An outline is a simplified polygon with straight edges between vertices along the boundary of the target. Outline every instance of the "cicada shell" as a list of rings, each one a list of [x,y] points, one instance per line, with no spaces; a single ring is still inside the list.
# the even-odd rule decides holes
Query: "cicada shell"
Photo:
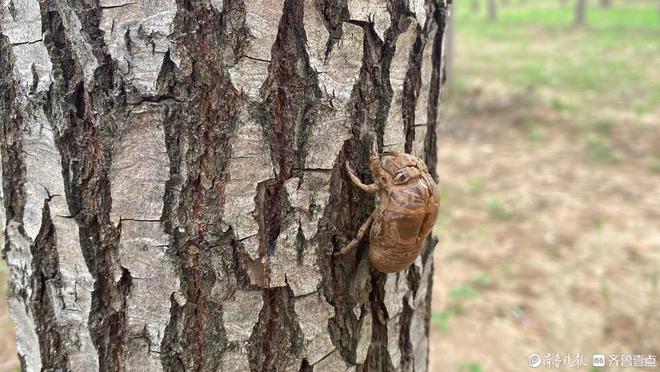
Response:
[[[388,273],[404,270],[413,263],[420,254],[425,244],[426,239],[432,230],[437,218],[439,205],[439,196],[436,184],[430,175],[426,166],[422,160],[412,155],[394,151],[382,153],[383,158],[374,152],[371,157],[369,166],[375,181],[371,186],[363,184],[347,163],[346,168],[349,176],[354,184],[367,192],[378,193],[380,202],[377,208],[362,226],[353,240],[336,254],[344,254],[353,250],[369,229],[369,255],[372,265],[381,272]]]

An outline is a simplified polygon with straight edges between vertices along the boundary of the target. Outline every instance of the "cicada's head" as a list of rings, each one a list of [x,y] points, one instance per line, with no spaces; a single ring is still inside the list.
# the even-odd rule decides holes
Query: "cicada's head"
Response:
[[[412,155],[400,152],[393,152],[382,152],[381,163],[382,168],[392,176],[393,183],[396,185],[400,185],[414,182],[420,178],[423,172],[427,172],[427,168],[422,160]]]

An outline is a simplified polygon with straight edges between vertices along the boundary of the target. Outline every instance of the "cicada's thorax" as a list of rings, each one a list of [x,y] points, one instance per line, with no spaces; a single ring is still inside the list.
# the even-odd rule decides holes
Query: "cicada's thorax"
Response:
[[[401,184],[395,184],[388,190],[383,190],[380,197],[380,210],[374,221],[370,234],[370,246],[369,253],[371,262],[379,271],[387,273],[400,271],[406,268],[416,260],[424,246],[425,240],[432,229],[437,217],[439,200],[435,183],[425,170],[416,169],[418,173]]]

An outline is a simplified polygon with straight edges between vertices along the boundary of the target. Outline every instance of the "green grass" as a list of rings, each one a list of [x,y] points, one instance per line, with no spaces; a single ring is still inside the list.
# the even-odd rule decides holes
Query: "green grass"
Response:
[[[448,308],[442,311],[432,313],[431,320],[434,325],[438,327],[440,331],[445,332],[448,328],[450,318],[461,315],[465,310],[465,302],[469,300],[478,298],[480,294],[477,289],[487,289],[491,287],[492,281],[490,274],[485,272],[476,276],[472,283],[465,283],[449,290],[447,297],[450,301]]]
[[[604,216],[599,215],[594,218],[594,225],[595,229],[600,230],[602,230],[603,229],[605,225],[605,221],[603,217]]]
[[[462,315],[466,308],[466,302],[479,298],[480,294],[479,290],[488,290],[493,288],[493,282],[492,275],[488,272],[482,272],[477,274],[471,282],[462,284],[449,290],[447,296],[449,303],[447,308],[439,312],[432,313],[431,317],[431,321],[433,325],[438,327],[441,332],[447,331],[449,326],[449,322],[451,318]]]
[[[603,9],[599,7],[590,7],[587,12],[586,23],[587,27],[602,28],[626,28],[630,27],[653,28],[658,26],[658,16],[655,3],[651,2],[644,4],[623,4],[619,3],[608,9]],[[573,6],[562,7],[558,5],[556,1],[537,2],[536,4],[528,5],[515,4],[514,6],[502,7],[496,22],[514,25],[532,22],[540,24],[559,25],[574,25],[574,10]]]
[[[537,126],[532,126],[528,131],[528,139],[533,142],[540,143],[545,142],[547,139],[547,134],[545,129],[541,127]]]
[[[649,159],[648,163],[649,169],[653,172],[659,174],[660,174],[660,156],[653,156]]]
[[[601,293],[605,307],[608,311],[612,308],[611,296],[609,287],[607,282],[605,278],[601,278]]]
[[[484,371],[480,364],[476,362],[470,362],[466,363],[462,363],[458,365],[458,371],[463,372],[482,372]]]
[[[474,14],[464,3],[458,4],[456,24],[457,46],[454,67],[456,101],[471,101],[471,87],[482,85],[493,86],[513,97],[520,97],[513,104],[511,110],[526,109],[524,100],[531,99],[535,107],[544,107],[539,118],[522,126],[529,142],[540,144],[546,143],[552,130],[556,128],[579,134],[586,160],[598,165],[612,164],[631,159],[616,147],[612,139],[617,125],[634,125],[647,115],[654,115],[660,108],[660,81],[657,77],[660,60],[660,14],[654,1],[615,1],[609,9],[601,9],[594,1],[588,9],[586,24],[579,27],[573,24],[574,10],[571,5],[562,8],[556,0],[525,2],[512,2],[507,6],[500,6],[497,20],[489,23],[483,10]],[[501,198],[493,195],[487,203],[488,214],[495,220],[507,220],[517,217],[514,210]],[[650,154],[640,159],[651,172],[660,173],[660,161],[657,156]],[[546,114],[550,109],[563,119],[564,127],[547,126],[554,123],[554,117]],[[477,195],[481,188],[477,183],[473,188]],[[622,115],[633,119],[621,122]]]
[[[553,97],[555,98],[552,98],[550,103],[552,108],[558,111],[567,111],[573,108],[566,102],[562,99],[557,97]]]
[[[548,105],[557,110],[587,114],[595,106],[634,111],[641,115],[657,109],[660,99],[660,81],[657,77],[657,67],[660,63],[660,19],[656,2],[615,2],[610,9],[604,10],[594,6],[587,10],[587,24],[583,27],[574,27],[572,6],[561,9],[557,1],[535,1],[524,4],[513,2],[508,7],[500,7],[498,20],[488,23],[483,12],[472,13],[467,5],[457,8],[456,33],[458,42],[455,70],[456,80],[479,78],[519,90],[528,87],[550,93]],[[470,85],[463,81],[457,87]]]
[[[477,177],[478,178],[474,178],[469,181],[469,189],[472,194],[479,194],[483,191],[484,187],[484,184],[482,179]]]
[[[492,277],[488,272],[483,272],[478,275],[475,278],[473,282],[475,286],[476,287],[480,289],[487,289],[491,287],[493,282]]]
[[[8,314],[4,315],[6,316],[0,317],[0,330],[2,330],[2,331],[10,329],[12,326],[13,328],[13,323],[9,315]]]
[[[587,136],[586,143],[586,152],[589,159],[590,160],[597,163],[612,163],[622,160],[623,156],[619,151],[612,147],[608,140],[604,137],[596,133],[591,133]]]
[[[605,136],[610,135],[615,124],[613,120],[605,118],[601,118],[596,120],[591,125],[593,130],[598,133]]]
[[[469,284],[463,284],[459,286],[450,290],[447,296],[451,299],[460,299],[458,300],[477,298],[480,294]]]
[[[509,220],[515,217],[515,213],[512,209],[501,197],[497,196],[492,196],[488,203],[488,211],[490,215],[493,219],[500,220]]]
[[[439,330],[444,332],[448,329],[449,321],[449,320],[454,314],[454,313],[450,308],[449,310],[445,310],[440,312],[436,312],[432,314],[431,319],[432,323],[438,326]]]

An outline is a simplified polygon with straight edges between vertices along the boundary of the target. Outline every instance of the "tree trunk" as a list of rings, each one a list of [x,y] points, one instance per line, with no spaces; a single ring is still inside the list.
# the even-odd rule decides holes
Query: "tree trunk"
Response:
[[[585,23],[586,1],[587,0],[577,0],[576,2],[575,15],[575,24],[580,25]]]
[[[474,13],[478,12],[480,7],[479,0],[472,0],[470,8],[473,13]]]
[[[488,0],[487,8],[488,10],[488,19],[492,21],[496,20],[497,16],[497,5],[496,0]]]
[[[375,206],[375,199],[352,186],[342,166],[348,160],[366,181],[369,177],[366,165],[370,149],[404,150],[422,157],[435,174],[436,136],[447,3],[439,1],[317,0],[213,0],[207,1],[5,0],[0,25],[0,141],[6,221],[4,255],[11,269],[10,309],[17,328],[18,352],[24,370],[111,371],[246,371],[427,370],[433,240],[411,268],[397,274],[382,275],[369,267],[366,241],[346,257],[327,256],[348,242]]]
[[[599,2],[601,7],[604,8],[609,8],[611,4],[611,1],[609,0],[600,0]]]

